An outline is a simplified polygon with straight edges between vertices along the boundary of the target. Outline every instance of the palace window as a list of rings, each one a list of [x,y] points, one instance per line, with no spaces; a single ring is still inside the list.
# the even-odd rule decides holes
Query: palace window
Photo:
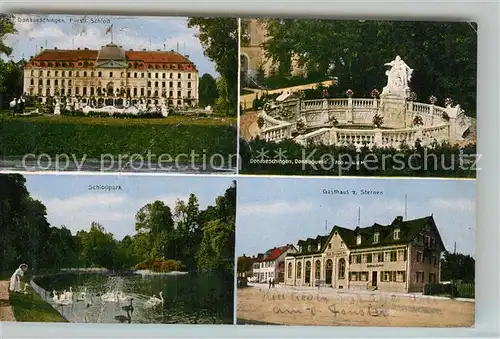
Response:
[[[158,97],[158,90],[155,90],[154,93],[154,97]]]
[[[98,77],[102,77],[102,73],[100,70],[98,73]]]
[[[191,88],[191,82],[188,82],[187,84],[187,88]]]
[[[56,69],[55,74],[56,78],[58,75],[58,71]]]
[[[368,263],[372,263],[372,253],[368,253],[366,256],[366,262]]]
[[[79,71],[76,71],[76,75],[74,76],[79,77]]]
[[[395,251],[391,251],[390,254],[390,261],[393,262],[397,261],[397,252]]]
[[[72,80],[70,80],[72,79],[68,80],[68,85],[71,86],[72,84]]]
[[[151,73],[148,72],[147,76],[149,77],[147,78],[151,78]]]
[[[141,78],[144,78],[144,74],[145,73],[141,72]]]
[[[84,78],[85,77],[87,77],[87,73],[85,70],[83,73]]]
[[[94,96],[95,92],[95,88],[94,87],[90,87],[90,95],[93,96]]]
[[[345,259],[341,258],[339,261],[339,269],[338,278],[341,279],[345,279],[345,270],[346,266]]]
[[[62,77],[65,77],[65,71],[62,71]]]
[[[71,88],[68,88],[67,93],[70,97],[72,94]]]
[[[182,103],[182,101],[181,100],[177,100],[177,105],[181,105]]]
[[[181,82],[178,82],[177,88],[178,86],[178,88],[182,87]]]
[[[169,91],[169,97],[173,97],[173,91],[171,91],[173,90]]]
[[[133,89],[133,96],[136,97],[137,95],[137,89],[135,86]]]
[[[162,87],[166,87],[166,83],[164,80],[162,83]]]
[[[158,75],[160,74],[156,73],[155,74],[155,78],[158,78]]]
[[[394,230],[394,239],[397,240],[399,239],[399,235],[400,231],[401,230],[398,229]]]
[[[144,96],[145,89],[142,87],[141,88],[141,92],[140,90],[141,96]]]
[[[178,74],[177,78],[180,79],[181,79],[181,73],[178,73]]]
[[[404,271],[397,271],[396,281],[399,282],[405,282],[406,280],[406,272]]]
[[[39,74],[40,78],[41,77],[43,73],[40,69]]]
[[[169,83],[169,87],[173,87],[173,83],[171,80]]]
[[[292,277],[292,265],[291,261],[288,265],[288,268],[287,275],[290,280]]]
[[[379,234],[378,232],[374,234],[374,241],[372,242],[377,243],[379,242]]]
[[[87,95],[87,87],[84,87],[82,88],[83,92],[82,94],[85,96]]]
[[[361,235],[358,235],[356,239],[356,244],[359,245],[361,244]]]
[[[148,90],[147,92],[147,96],[150,97],[151,95],[151,90]]]
[[[137,78],[137,72],[134,72],[134,78]]]
[[[75,87],[75,94],[78,95],[79,95],[79,87]]]
[[[436,277],[436,273],[430,273],[429,276],[429,283],[433,284],[437,282]]]
[[[421,251],[417,251],[417,255],[416,259],[417,263],[419,263],[423,261],[423,253]]]
[[[155,87],[158,87],[158,81],[155,81]]]
[[[416,282],[419,283],[419,282],[422,283],[424,282],[424,278],[425,278],[424,272],[416,272]]]
[[[54,81],[54,85],[56,85],[57,87],[58,83],[58,79],[55,79]]]
[[[50,71],[47,71],[47,76],[50,76]]]
[[[46,96],[50,96],[50,90],[48,87],[46,90]]]
[[[391,280],[391,272],[389,271],[385,271],[381,272],[381,281],[386,282],[390,282]]]
[[[40,79],[39,78],[38,83],[40,86],[43,85],[43,81],[44,80]]]
[[[147,84],[148,87],[151,87],[151,81],[148,81]]]
[[[188,73],[187,75],[188,79],[191,79],[191,73]]]
[[[109,73],[109,77],[113,77],[113,72],[110,71]]]
[[[380,262],[384,262],[384,253],[382,252],[378,253],[377,254],[377,261]]]
[[[30,75],[31,73],[32,78],[33,77],[35,73],[34,70],[31,70]]]
[[[318,251],[321,250],[321,243],[318,243],[317,245],[317,249]],[[190,96],[189,94],[188,97]],[[188,93],[190,93],[189,91]]]
[[[300,261],[299,263],[298,261],[297,266],[297,271],[296,273],[297,279],[301,279],[302,266]]]
[[[173,79],[173,73],[170,73],[169,76],[170,79]]]
[[[166,73],[162,73],[162,78],[165,79],[166,77]]]
[[[332,244],[330,242],[328,245],[328,249],[331,249],[332,248]]]
[[[50,85],[50,79],[47,79],[46,84],[49,85]]]
[[[34,79],[30,79],[30,85],[34,85]]]
[[[69,72],[68,76],[71,77],[72,75],[72,71],[69,71]]]
[[[64,96],[65,94],[65,90],[63,87],[61,90],[61,95]]]
[[[343,241],[340,242],[340,247],[343,248],[344,248],[345,245]]]
[[[180,98],[181,98],[182,94],[181,95],[181,91],[178,91],[177,93],[177,97]]]

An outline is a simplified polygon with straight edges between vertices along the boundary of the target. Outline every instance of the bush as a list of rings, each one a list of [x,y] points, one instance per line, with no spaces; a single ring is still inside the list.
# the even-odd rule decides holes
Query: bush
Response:
[[[456,298],[475,298],[475,283],[466,283],[458,282],[454,284],[425,284],[423,294],[426,295],[441,295],[452,296]]]

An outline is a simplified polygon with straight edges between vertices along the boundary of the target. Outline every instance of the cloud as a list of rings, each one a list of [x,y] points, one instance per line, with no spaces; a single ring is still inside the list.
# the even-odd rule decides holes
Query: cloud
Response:
[[[296,202],[285,202],[263,203],[247,203],[238,205],[237,215],[260,215],[264,214],[271,215],[282,214],[286,214],[303,213],[312,210],[313,204],[309,201],[300,201]]]
[[[476,204],[474,200],[470,200],[458,198],[456,199],[431,199],[430,204],[434,207],[441,209],[448,209],[464,211],[469,212],[475,212]]]

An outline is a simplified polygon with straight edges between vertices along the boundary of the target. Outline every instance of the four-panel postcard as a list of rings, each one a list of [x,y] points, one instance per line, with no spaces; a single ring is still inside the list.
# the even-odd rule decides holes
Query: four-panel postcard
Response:
[[[476,150],[477,24],[472,22],[290,19],[266,18],[89,15],[5,13],[0,16],[0,318],[5,327],[20,323],[151,324],[222,324],[252,327],[282,325],[393,327],[474,327],[475,314],[476,175],[482,162]]]

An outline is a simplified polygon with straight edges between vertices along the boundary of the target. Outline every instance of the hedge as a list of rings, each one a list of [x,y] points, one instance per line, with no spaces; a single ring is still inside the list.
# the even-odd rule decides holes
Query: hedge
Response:
[[[207,156],[217,153],[227,155],[236,153],[236,128],[230,125],[231,120],[192,119],[184,117],[176,117],[161,119],[124,119],[64,117],[0,118],[0,156],[22,156],[29,153],[55,155],[64,153],[69,155],[73,154],[79,158],[86,154],[87,159],[100,159],[102,154],[143,154],[149,150],[152,154],[160,155],[166,153],[173,157],[182,153],[190,154],[192,150],[201,155],[203,150]]]
[[[426,295],[443,295],[452,296],[456,298],[475,298],[475,283],[468,283],[458,282],[454,284],[425,284],[423,294]]]

